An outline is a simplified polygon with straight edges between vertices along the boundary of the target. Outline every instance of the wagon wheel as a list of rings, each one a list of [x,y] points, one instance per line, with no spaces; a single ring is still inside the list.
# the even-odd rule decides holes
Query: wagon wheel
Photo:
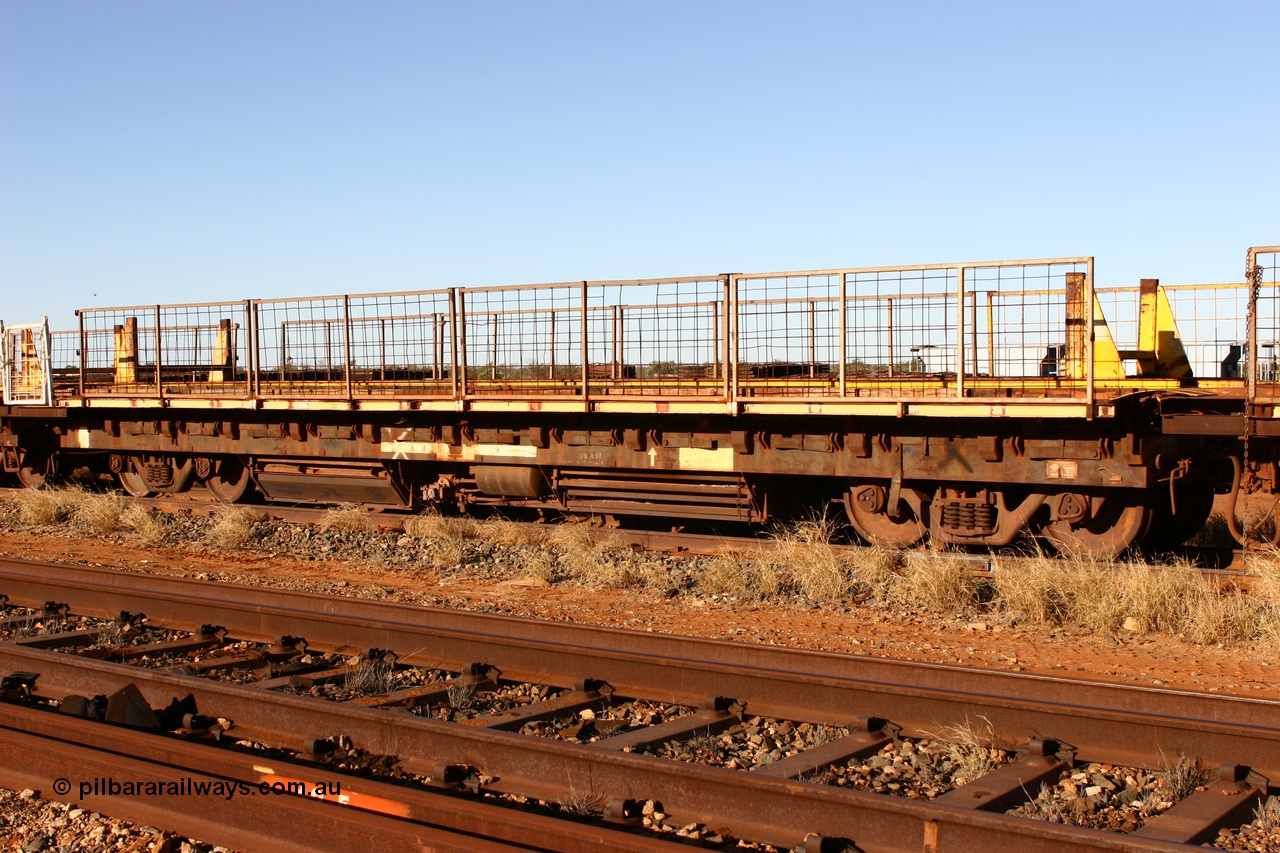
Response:
[[[1074,556],[1106,560],[1114,558],[1138,541],[1148,530],[1154,513],[1151,507],[1144,504],[1142,493],[1122,493],[1118,492],[1102,496],[1091,496],[1076,494],[1065,494],[1056,498],[1061,517],[1045,526],[1041,532],[1058,551]]]
[[[1177,484],[1175,497],[1177,513],[1173,511],[1167,486],[1158,486],[1152,502],[1153,516],[1150,528],[1142,541],[1143,545],[1151,549],[1171,548],[1182,544],[1201,530],[1214,508],[1215,494],[1211,484],[1198,482],[1190,484]]]
[[[881,486],[870,484],[854,486],[847,491],[844,497],[846,512],[851,525],[861,537],[873,545],[896,548],[909,548],[923,540],[927,533],[927,525],[918,517],[905,500],[900,503],[899,516],[895,518],[888,514],[886,490]]]
[[[131,467],[127,467],[120,471],[117,476],[122,487],[130,495],[137,498],[146,498],[153,497],[158,493],[149,487],[145,478]]]
[[[219,501],[226,503],[238,503],[246,501],[252,492],[253,484],[249,469],[241,460],[235,457],[225,457],[217,464],[216,468],[205,481],[206,486]]]
[[[46,485],[51,471],[51,457],[43,455],[36,455],[29,452],[24,454],[17,472],[18,479],[25,488],[32,489],[41,489]]]

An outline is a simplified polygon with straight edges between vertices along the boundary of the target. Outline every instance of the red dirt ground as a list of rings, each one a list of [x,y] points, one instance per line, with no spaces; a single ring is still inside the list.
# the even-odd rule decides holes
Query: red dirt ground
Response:
[[[808,608],[786,604],[732,602],[686,596],[669,598],[638,590],[591,591],[571,584],[553,584],[527,579],[486,584],[440,576],[433,572],[387,573],[343,561],[307,561],[249,551],[223,554],[192,547],[146,549],[94,538],[10,530],[0,540],[0,555],[116,567],[126,570],[194,576],[208,575],[246,583],[270,583],[315,591],[370,595],[370,587],[393,599],[628,628],[861,655],[950,664],[1280,700],[1280,686],[1276,682],[1275,649],[1261,645],[1197,646],[1169,636],[1128,633],[1089,633],[900,614],[877,608]]]

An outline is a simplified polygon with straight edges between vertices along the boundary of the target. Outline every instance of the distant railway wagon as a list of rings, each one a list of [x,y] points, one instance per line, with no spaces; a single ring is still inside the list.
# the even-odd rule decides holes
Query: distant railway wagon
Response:
[[[758,522],[813,513],[838,501],[858,535],[870,543],[904,548],[922,542],[999,547],[1029,533],[1062,550],[1110,557],[1136,544],[1175,545],[1203,526],[1217,494],[1276,493],[1280,246],[1249,249],[1245,280],[1228,284],[1095,288],[1092,257],[721,275],[83,309],[75,330],[50,333],[47,323],[4,327],[4,391],[0,435],[4,469],[32,489],[79,467],[113,473],[133,496],[184,491],[201,484],[221,500],[345,503],[452,512],[483,506],[516,506],[619,523],[633,517]]]

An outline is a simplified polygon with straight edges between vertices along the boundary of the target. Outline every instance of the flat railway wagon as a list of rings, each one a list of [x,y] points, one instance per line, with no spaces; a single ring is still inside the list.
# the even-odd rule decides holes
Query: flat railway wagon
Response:
[[[4,391],[0,435],[4,470],[32,489],[80,467],[111,474],[133,496],[181,492],[200,484],[224,502],[352,503],[417,511],[465,511],[484,506],[522,507],[616,523],[635,518],[758,523],[817,512],[838,501],[859,537],[873,544],[906,548],[921,542],[998,547],[1029,533],[1062,550],[1109,558],[1134,545],[1176,545],[1203,526],[1217,494],[1276,493],[1280,246],[1250,248],[1243,283],[1095,289],[1092,257],[548,284],[79,310],[77,330],[50,333],[46,323],[4,327]]]

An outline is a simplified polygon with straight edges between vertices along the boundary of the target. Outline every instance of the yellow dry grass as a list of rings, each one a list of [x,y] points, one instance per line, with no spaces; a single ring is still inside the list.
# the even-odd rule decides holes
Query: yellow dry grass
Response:
[[[253,526],[264,518],[261,512],[246,506],[232,506],[219,510],[214,517],[214,522],[209,534],[210,540],[218,547],[229,549],[241,547],[249,543],[253,537]]]
[[[407,519],[404,524],[405,533],[416,538],[453,540],[478,538],[478,524],[475,520],[463,517],[448,517],[433,513],[426,513]]]
[[[369,532],[375,528],[372,519],[367,511],[351,506],[344,506],[327,510],[321,518],[318,524],[319,529],[323,531],[356,532]]]

